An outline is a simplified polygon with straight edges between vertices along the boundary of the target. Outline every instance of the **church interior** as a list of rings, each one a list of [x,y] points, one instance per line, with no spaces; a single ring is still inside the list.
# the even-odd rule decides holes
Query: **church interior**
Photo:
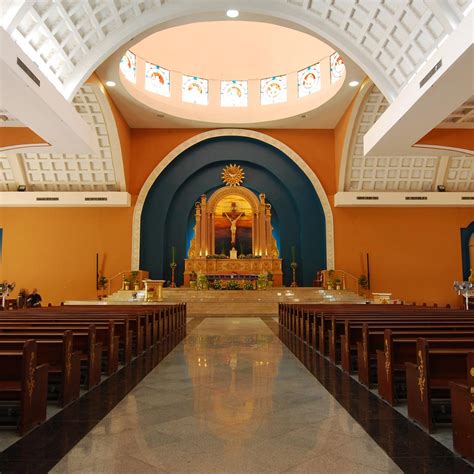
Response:
[[[1,0],[0,5],[0,473],[130,473],[319,473],[472,473],[474,469],[474,2],[467,0],[435,1],[423,0],[220,0]]]

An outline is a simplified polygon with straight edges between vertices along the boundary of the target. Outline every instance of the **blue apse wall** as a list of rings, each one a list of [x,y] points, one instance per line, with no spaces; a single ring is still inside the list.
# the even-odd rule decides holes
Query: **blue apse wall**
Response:
[[[311,286],[316,271],[326,268],[325,218],[321,203],[310,181],[295,163],[278,149],[258,140],[242,137],[221,137],[203,141],[184,151],[167,166],[151,187],[144,204],[141,217],[140,254],[140,269],[150,271],[150,277],[170,280],[171,247],[176,246],[177,284],[181,285],[183,281],[184,262],[193,232],[194,219],[193,215],[195,203],[203,193],[209,197],[215,190],[223,186],[221,178],[222,169],[229,163],[237,163],[245,169],[245,180],[243,185],[257,194],[263,192],[272,206],[274,235],[278,242],[284,270],[284,285],[291,284],[291,246],[295,246],[298,265],[297,278],[299,286]]]

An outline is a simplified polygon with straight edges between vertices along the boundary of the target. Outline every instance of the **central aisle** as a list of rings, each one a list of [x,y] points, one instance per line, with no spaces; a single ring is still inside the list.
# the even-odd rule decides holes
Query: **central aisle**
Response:
[[[52,472],[112,472],[116,473],[179,472],[207,473],[316,472],[401,472],[389,457],[288,350],[260,318],[213,318],[203,320],[181,343],[56,465]]]

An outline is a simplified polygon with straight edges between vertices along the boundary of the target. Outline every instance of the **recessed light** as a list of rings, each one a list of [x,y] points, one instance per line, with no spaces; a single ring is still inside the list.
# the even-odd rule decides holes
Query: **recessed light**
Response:
[[[300,117],[304,119],[305,117],[306,119],[306,115],[304,114],[300,116]]]
[[[348,85],[351,87],[357,87],[355,86],[359,85],[359,81],[353,80],[354,81],[350,81]]]
[[[106,82],[105,84],[109,87],[115,87],[116,85],[117,84],[113,81],[109,81],[111,80],[107,81]]]
[[[228,11],[227,9],[226,15],[231,18],[235,18],[239,16],[239,11],[235,9],[229,9]]]

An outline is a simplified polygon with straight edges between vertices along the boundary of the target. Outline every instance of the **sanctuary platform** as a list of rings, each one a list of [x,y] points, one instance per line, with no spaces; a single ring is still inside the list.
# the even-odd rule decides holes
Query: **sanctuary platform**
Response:
[[[279,302],[294,303],[323,303],[332,304],[337,303],[364,304],[367,300],[348,290],[325,290],[311,287],[291,288],[281,288],[268,288],[262,291],[254,290],[247,291],[243,290],[199,290],[187,288],[163,288],[163,304],[181,302],[187,303],[187,316],[236,316],[245,317],[269,315],[277,316]],[[66,301],[65,304],[147,304],[146,302],[133,300],[134,291],[125,291],[121,290],[101,301]]]

